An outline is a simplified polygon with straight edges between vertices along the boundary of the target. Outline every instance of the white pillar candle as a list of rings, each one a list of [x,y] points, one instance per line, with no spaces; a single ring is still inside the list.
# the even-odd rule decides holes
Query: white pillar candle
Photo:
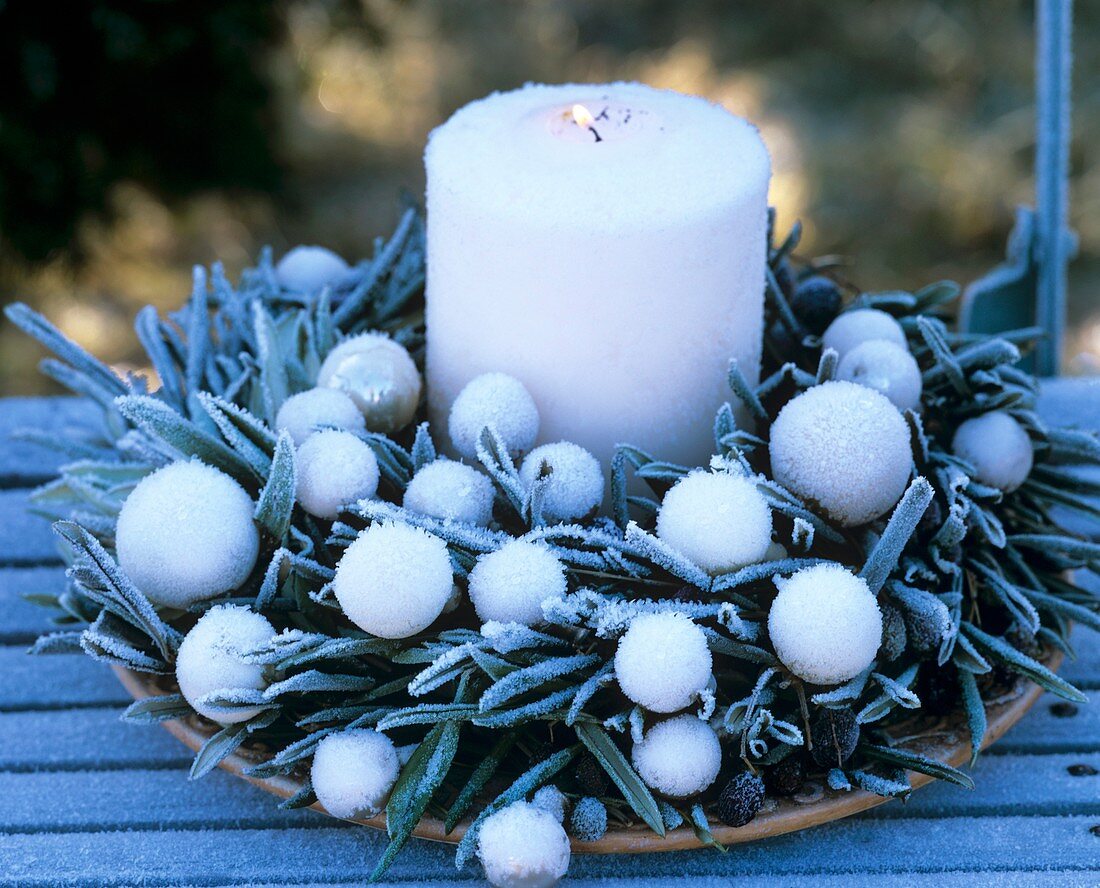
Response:
[[[432,421],[443,429],[452,400],[469,380],[486,371],[501,371],[521,379],[536,401],[542,418],[540,441],[571,440],[592,451],[606,467],[616,444],[630,443],[676,463],[704,464],[711,453],[714,411],[731,396],[726,383],[728,360],[736,358],[751,381],[757,378],[761,350],[769,157],[755,127],[704,99],[634,84],[605,85],[531,85],[469,104],[432,133],[427,149],[427,380]]]

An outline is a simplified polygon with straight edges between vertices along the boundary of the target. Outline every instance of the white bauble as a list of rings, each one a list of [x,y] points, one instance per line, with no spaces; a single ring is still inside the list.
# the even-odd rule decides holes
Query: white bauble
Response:
[[[356,729],[328,735],[321,740],[314,754],[311,771],[311,781],[315,794],[330,815],[345,819],[373,817],[382,810],[398,777],[400,766],[397,750],[391,740],[385,735],[369,729]]]
[[[829,326],[823,334],[822,343],[823,348],[833,348],[841,359],[855,347],[865,342],[876,340],[886,340],[902,347],[907,347],[907,341],[903,329],[895,318],[883,311],[876,309],[859,309],[841,313]]]
[[[618,643],[614,664],[616,678],[623,693],[634,702],[653,712],[664,713],[675,712],[689,705],[707,685],[711,677],[712,657],[704,631],[688,617],[678,613],[655,613],[636,616]]]
[[[437,518],[484,526],[492,520],[495,491],[492,482],[486,475],[469,465],[442,458],[429,463],[418,470],[409,483],[404,494],[403,505],[408,510]]]
[[[350,432],[339,430],[325,430],[311,434],[298,449],[296,455],[297,484],[296,491],[297,501],[306,512],[318,518],[333,519],[346,507],[362,499],[373,497],[377,490],[380,475],[377,460],[370,445]]]
[[[516,538],[504,544],[500,549],[481,555],[469,575],[469,596],[481,621],[514,622],[532,626],[543,619],[542,602],[552,599],[560,599],[566,594],[567,584],[564,566],[547,546]]]
[[[554,785],[547,784],[541,787],[532,796],[531,803],[535,806],[550,813],[560,823],[564,821],[565,812],[568,801],[564,793]]]
[[[1031,440],[1022,425],[1004,411],[994,411],[964,421],[956,431],[952,444],[954,454],[975,466],[975,480],[1006,492],[1012,492],[1021,486],[1027,478],[1033,465],[1034,454]]]
[[[706,721],[688,713],[661,722],[646,731],[641,742],[635,744],[632,751],[632,761],[640,777],[652,789],[666,796],[679,799],[694,796],[708,788],[715,780],[720,770],[722,754],[720,742],[715,732]]]
[[[362,413],[368,430],[388,434],[405,427],[415,415],[422,389],[421,376],[412,358],[403,346],[381,333],[365,333],[343,341],[330,352],[323,362],[318,375],[318,386],[339,389],[350,397]]]
[[[859,384],[877,391],[884,395],[901,411],[919,409],[922,390],[922,376],[916,361],[906,348],[888,340],[871,340],[858,345],[849,351],[840,362],[837,371],[837,378]]]
[[[260,712],[258,708],[217,709],[200,703],[201,699],[212,692],[231,689],[262,690],[266,685],[261,666],[243,662],[243,655],[266,644],[275,636],[275,631],[266,618],[242,606],[220,605],[209,609],[187,633],[177,652],[176,675],[180,691],[192,708],[207,718],[225,725],[246,721]]]
[[[478,835],[478,855],[490,884],[496,888],[552,888],[567,872],[570,860],[570,843],[563,826],[552,814],[530,803],[518,801],[492,814],[482,823]]]
[[[375,523],[361,533],[345,551],[338,564],[333,582],[334,594],[344,612],[353,623],[372,635],[387,638],[405,638],[425,629],[441,614],[451,595],[453,584],[452,565],[445,545],[442,540],[418,528],[399,524]]]
[[[531,451],[523,461],[519,473],[524,485],[530,489],[545,467],[551,469],[550,479],[545,491],[542,509],[543,518],[550,523],[576,520],[585,517],[596,509],[603,500],[605,479],[598,459],[587,450],[571,442],[564,441],[540,446]]]
[[[300,446],[309,436],[323,426],[351,431],[365,431],[365,424],[362,414],[348,395],[336,389],[328,388],[314,388],[294,395],[285,400],[276,415],[275,426],[278,431],[288,431],[295,446]]]
[[[484,428],[492,426],[510,452],[526,452],[534,445],[539,430],[539,414],[531,395],[519,380],[502,373],[485,373],[466,384],[454,401],[449,414],[448,427],[452,445],[459,454],[469,459],[475,459],[479,437]]]
[[[349,266],[345,260],[334,252],[323,247],[302,245],[292,249],[281,258],[275,268],[275,275],[280,285],[285,289],[300,293],[311,294],[325,286],[338,283],[348,274]]]
[[[680,479],[665,495],[658,514],[656,530],[658,537],[708,573],[721,574],[764,560],[771,542],[772,520],[771,510],[751,479],[720,472],[695,471]]]
[[[876,656],[882,638],[882,617],[876,600],[865,581],[838,564],[819,564],[799,571],[785,580],[776,580],[779,591],[771,606],[768,619],[769,634],[778,659],[793,673],[808,682],[824,685],[838,684],[853,678],[869,666]]]
[[[248,578],[256,562],[260,537],[253,519],[254,503],[242,487],[228,475],[196,460],[176,462],[153,472],[139,482],[121,507],[116,528],[116,547],[120,568],[153,603],[182,609],[237,588]]]
[[[913,465],[909,428],[898,410],[883,394],[854,383],[836,380],[817,385],[796,396],[783,407],[771,428],[770,451],[773,478],[792,492],[820,508],[844,527],[864,524],[888,512],[898,502],[909,481]]]

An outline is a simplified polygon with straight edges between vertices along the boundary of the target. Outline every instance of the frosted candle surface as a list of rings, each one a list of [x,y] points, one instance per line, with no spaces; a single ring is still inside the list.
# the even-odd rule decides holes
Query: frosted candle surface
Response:
[[[636,84],[531,86],[470,103],[432,133],[427,149],[427,377],[432,421],[444,427],[449,406],[467,381],[486,371],[501,371],[519,378],[533,395],[542,416],[540,441],[571,440],[591,450],[607,468],[616,443],[631,443],[672,461],[701,465],[710,457],[714,412],[730,395],[726,382],[728,360],[736,357],[752,381],[759,375],[770,159],[754,126],[706,100]],[[571,111],[578,104],[590,111],[592,122],[578,126]]]

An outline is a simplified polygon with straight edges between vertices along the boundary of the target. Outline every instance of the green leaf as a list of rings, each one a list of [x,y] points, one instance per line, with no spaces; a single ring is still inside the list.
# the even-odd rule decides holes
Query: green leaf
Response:
[[[461,724],[452,720],[435,725],[413,753],[400,775],[392,791],[386,807],[388,834],[391,840],[370,877],[370,881],[377,881],[387,870],[412,833],[431,800],[448,773],[457,750]]]
[[[698,840],[702,844],[724,853],[728,850],[725,846],[716,840],[710,830],[708,818],[702,804],[696,803],[690,808],[690,822]]]
[[[960,669],[957,673],[960,688],[966,712],[971,738],[971,766],[975,763],[981,750],[987,728],[987,718],[985,708],[973,673],[969,671]]]
[[[575,725],[577,736],[608,774],[637,815],[659,836],[665,836],[664,822],[654,797],[603,727],[596,724],[583,722]]]
[[[861,742],[859,749],[867,758],[891,764],[935,777],[968,789],[974,789],[974,782],[968,775],[949,765],[910,751]]]
[[[518,732],[509,731],[501,737],[479,763],[446,814],[444,820],[445,832],[449,834],[466,813],[487,784],[497,771],[504,759],[514,746],[518,738]]]
[[[236,751],[245,740],[248,733],[247,722],[243,722],[224,727],[208,739],[200,748],[192,764],[188,778],[192,780],[198,779],[208,773],[230,755]]]
[[[1087,702],[1087,697],[1079,690],[1035,660],[1018,651],[1002,639],[989,635],[971,624],[964,622],[961,627],[963,632],[989,657],[998,661],[1043,687],[1070,701],[1079,702]]]
[[[151,697],[136,701],[128,706],[121,716],[121,720],[136,724],[149,724],[178,719],[189,715],[194,711],[180,693]]]
[[[284,431],[279,436],[267,481],[261,493],[255,509],[255,519],[278,544],[284,542],[291,520],[296,495],[296,477],[295,448],[288,432]]]

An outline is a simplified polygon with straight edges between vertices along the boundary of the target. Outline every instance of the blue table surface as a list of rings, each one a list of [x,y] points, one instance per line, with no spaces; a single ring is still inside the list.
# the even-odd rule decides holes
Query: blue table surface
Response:
[[[95,418],[91,407],[76,399],[0,399],[0,885],[362,885],[386,843],[380,833],[338,823],[312,811],[279,811],[272,796],[220,770],[194,784],[186,778],[191,755],[161,728],[123,725],[117,717],[129,698],[107,668],[80,656],[27,657],[26,646],[49,626],[49,613],[21,600],[24,593],[59,589],[64,577],[47,523],[24,512],[29,488],[50,478],[58,457],[38,446],[6,440],[13,429],[30,426],[61,435],[79,433]],[[808,881],[825,886],[1100,886],[1100,705],[1086,706],[1066,717],[1047,696],[975,766],[976,791],[939,783],[863,815],[784,837],[732,848],[727,854],[699,851],[647,855],[574,857],[567,885],[784,886]],[[451,847],[413,840],[382,883],[442,885],[481,879],[477,868],[455,871]],[[1057,380],[1046,385],[1040,409],[1050,422],[1100,429],[1100,380]],[[1086,692],[1100,692],[1100,642],[1083,631],[1076,634],[1078,655],[1062,672]],[[1091,765],[1095,772],[1073,777],[1072,765]]]

